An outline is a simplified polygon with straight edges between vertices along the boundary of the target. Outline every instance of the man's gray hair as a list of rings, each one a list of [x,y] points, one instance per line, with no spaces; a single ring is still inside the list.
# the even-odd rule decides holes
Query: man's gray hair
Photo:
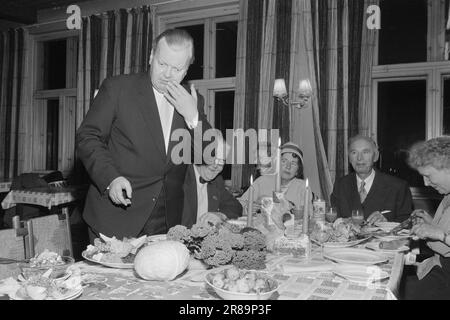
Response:
[[[370,137],[359,134],[350,138],[348,142],[348,149],[350,150],[351,145],[356,141],[360,140],[364,140],[365,141],[372,145],[374,151],[377,152],[378,152],[378,146],[376,142],[371,138]]]
[[[415,144],[410,148],[408,158],[408,163],[412,168],[416,169],[420,167],[431,166],[438,170],[443,169],[450,169],[450,136],[443,136],[435,138],[426,141],[421,141]]]
[[[185,45],[190,48],[191,52],[189,63],[191,65],[194,61],[194,44],[192,36],[184,29],[179,29],[173,28],[175,29],[168,29],[163,32],[157,36],[153,42],[152,50],[156,53],[160,40],[164,38],[169,46],[174,44],[179,45]]]

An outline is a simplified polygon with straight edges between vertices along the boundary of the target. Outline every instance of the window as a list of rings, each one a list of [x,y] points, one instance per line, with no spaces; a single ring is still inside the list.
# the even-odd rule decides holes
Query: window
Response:
[[[443,87],[444,87],[443,102],[443,134],[448,135],[450,135],[450,76],[446,77],[444,77],[443,82],[444,82]]]
[[[381,23],[382,27],[379,33],[379,64],[385,65],[399,63],[423,62],[427,61],[427,0],[380,0],[381,18]]]
[[[407,81],[384,81],[378,83],[378,117],[377,122],[378,135],[377,140],[380,147],[380,155],[379,166],[382,171],[399,177],[407,181],[411,186],[418,187],[423,186],[423,181],[417,173],[406,165],[407,150],[414,142],[425,139],[426,120],[426,80],[411,80]]]
[[[175,4],[165,4],[157,5],[156,15],[157,27],[157,33],[169,28],[182,28],[189,32],[194,39],[195,61],[190,67],[184,81],[192,83],[205,99],[205,110],[209,123],[220,130],[225,138],[226,129],[233,129],[236,62],[237,39],[238,25],[238,12],[239,8],[238,1],[232,0],[226,0],[214,5],[207,1],[199,0],[194,0],[187,5],[179,3]],[[231,165],[225,165],[222,175],[225,180],[231,179]]]
[[[380,0],[381,28],[378,34],[377,53],[372,71],[373,83],[373,97],[374,107],[372,113],[372,132],[377,138],[381,153],[380,167],[382,171],[398,176],[408,181],[412,187],[423,189],[422,177],[414,170],[409,169],[406,163],[406,151],[412,143],[444,134],[450,132],[450,64],[448,60],[450,32],[449,11],[450,0],[441,1],[425,0]]]
[[[31,170],[35,171],[42,170],[59,170],[67,177],[74,165],[76,110],[76,83],[78,36],[51,38],[51,34],[44,37],[36,36],[36,73],[34,97],[33,135],[32,166]]]

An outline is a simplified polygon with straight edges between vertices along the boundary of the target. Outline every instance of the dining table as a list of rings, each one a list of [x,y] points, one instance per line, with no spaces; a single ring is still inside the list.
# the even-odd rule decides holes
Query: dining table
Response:
[[[83,189],[78,186],[68,186],[66,187],[53,186],[39,187],[23,190],[10,190],[1,203],[2,208],[6,210],[15,206],[18,204],[28,204],[42,206],[48,208],[49,210],[53,207],[61,207],[63,211],[68,210],[67,205],[77,200],[82,198]]]
[[[382,253],[387,257],[387,261],[376,265],[387,274],[386,278],[374,281],[361,282],[350,280],[339,275],[333,271],[338,264],[324,257],[324,247],[312,244],[310,258],[301,258],[290,255],[268,253],[266,261],[266,268],[260,271],[268,274],[279,283],[278,290],[271,296],[269,300],[396,300],[404,263],[404,252]],[[215,269],[209,270],[203,268],[189,267],[180,275],[172,281],[150,281],[140,278],[133,269],[112,268],[86,260],[75,262],[74,267],[79,268],[82,275],[83,293],[75,299],[84,300],[216,300],[221,299],[216,293],[214,289],[206,283],[205,277],[209,271],[214,273]],[[355,247],[358,249],[367,250],[363,243]],[[8,299],[5,295],[2,299]]]

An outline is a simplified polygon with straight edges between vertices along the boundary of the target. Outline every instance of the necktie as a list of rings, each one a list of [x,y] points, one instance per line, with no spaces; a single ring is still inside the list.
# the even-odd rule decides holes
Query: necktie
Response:
[[[367,196],[367,193],[365,189],[365,181],[363,180],[360,185],[359,192],[361,204],[364,202]]]

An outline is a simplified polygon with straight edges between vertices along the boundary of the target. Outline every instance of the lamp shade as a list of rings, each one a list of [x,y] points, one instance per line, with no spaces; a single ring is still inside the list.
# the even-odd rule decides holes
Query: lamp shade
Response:
[[[311,94],[312,92],[312,88],[309,80],[308,79],[304,79],[300,81],[299,86],[299,92],[303,94]]]
[[[284,79],[275,79],[273,92],[273,96],[278,97],[284,97],[288,94],[287,93],[286,87]]]

